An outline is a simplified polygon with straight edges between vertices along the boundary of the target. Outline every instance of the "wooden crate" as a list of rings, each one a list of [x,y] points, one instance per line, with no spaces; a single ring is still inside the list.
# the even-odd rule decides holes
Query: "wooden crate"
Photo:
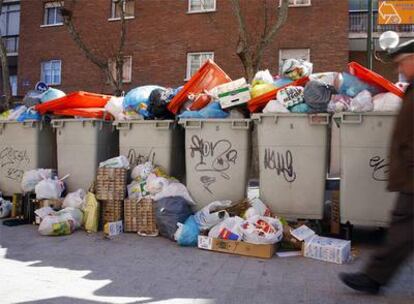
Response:
[[[127,232],[137,232],[137,217],[138,211],[137,213],[138,205],[138,200],[125,199],[124,204],[124,231]]]
[[[123,201],[121,200],[110,200],[106,201],[101,201],[101,222],[102,226],[109,222],[114,222],[119,221],[123,219]]]
[[[124,219],[124,230],[127,232],[136,232],[142,236],[158,236],[158,230],[156,225],[155,208],[155,204],[153,200],[146,198],[139,200],[125,200]]]
[[[127,182],[127,170],[122,168],[118,169],[112,168],[99,168],[97,174],[96,182],[95,186],[96,194],[96,198],[99,200],[122,200],[125,198]]]

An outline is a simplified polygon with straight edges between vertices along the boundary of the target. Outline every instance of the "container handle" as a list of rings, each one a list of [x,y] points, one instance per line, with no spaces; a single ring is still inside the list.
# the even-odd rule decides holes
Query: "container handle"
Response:
[[[158,130],[168,130],[170,127],[170,122],[168,122],[156,121],[155,124],[155,128]]]
[[[184,124],[185,128],[190,129],[201,129],[202,127],[202,121],[198,120],[197,121],[193,121],[189,120],[190,121],[185,121]]]
[[[114,124],[118,130],[130,130],[131,128],[131,123],[129,122],[125,122],[117,121],[119,122],[115,122]]]
[[[362,122],[362,115],[360,114],[342,114],[341,117],[341,123],[346,124],[361,124]]]
[[[232,121],[232,129],[243,130],[248,130],[250,127],[250,121],[239,121],[236,120]]]
[[[309,124],[312,125],[329,125],[329,115],[321,115],[315,114],[311,114],[307,117],[309,117]]]
[[[52,127],[57,129],[58,128],[63,128],[64,124],[64,121],[60,121],[60,120],[58,121],[52,120]]]

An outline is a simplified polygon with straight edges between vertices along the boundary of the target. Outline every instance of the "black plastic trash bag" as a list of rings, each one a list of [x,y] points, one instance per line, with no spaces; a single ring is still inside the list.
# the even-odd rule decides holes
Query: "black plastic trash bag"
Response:
[[[156,220],[160,235],[168,238],[174,241],[174,234],[178,228],[177,223],[184,223],[187,219],[192,213],[191,206],[185,199],[181,197],[166,197],[156,202]]]
[[[159,119],[174,119],[174,115],[167,109],[167,107],[169,100],[170,90],[158,89],[154,89],[151,93],[149,97],[148,111],[151,115],[151,116],[156,118]]]

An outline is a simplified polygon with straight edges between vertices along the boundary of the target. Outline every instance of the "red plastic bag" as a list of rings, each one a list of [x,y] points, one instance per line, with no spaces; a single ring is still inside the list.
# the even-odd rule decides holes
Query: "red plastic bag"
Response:
[[[369,84],[374,86],[379,87],[398,96],[402,98],[404,96],[404,92],[397,86],[382,76],[356,62],[350,62],[348,66],[350,74],[357,77],[363,81]]]
[[[270,100],[275,99],[278,92],[280,90],[288,86],[300,86],[304,87],[309,80],[309,78],[308,77],[304,77],[291,83],[271,91],[252,99],[248,102],[248,108],[251,113],[258,112],[262,110],[267,104]]]
[[[201,93],[205,90],[210,90],[217,86],[221,84],[227,83],[232,81],[230,77],[217,65],[211,60],[207,60],[207,61],[197,72],[184,86],[182,90],[172,99],[168,106],[168,108],[173,114],[177,114],[181,108],[188,98],[188,94],[197,94]]]
[[[41,104],[35,106],[36,112],[37,110],[40,114],[44,114],[47,112],[52,112],[60,110],[70,109],[75,108],[103,108],[112,96],[92,93],[81,91],[77,91],[60,98]]]

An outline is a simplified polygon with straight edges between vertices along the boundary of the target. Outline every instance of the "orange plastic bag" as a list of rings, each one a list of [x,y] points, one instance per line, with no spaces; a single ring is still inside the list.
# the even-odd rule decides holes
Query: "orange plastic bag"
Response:
[[[109,113],[105,112],[105,108],[69,108],[71,109],[66,109],[54,111],[55,116],[56,115],[67,116],[74,116],[86,118],[93,118],[100,119],[111,120],[113,119],[111,115]]]
[[[385,90],[394,94],[402,98],[403,98],[404,92],[391,82],[380,75],[356,62],[351,62],[348,66],[350,74],[357,77],[363,81],[371,85],[385,89]]]
[[[252,99],[248,102],[248,108],[251,113],[258,112],[262,110],[270,100],[276,99],[276,95],[279,90],[288,86],[300,86],[304,87],[309,80],[309,78],[308,77],[304,77],[291,83],[271,91]]]
[[[112,96],[92,93],[81,91],[77,91],[60,98],[41,104],[35,106],[36,112],[37,110],[40,114],[44,114],[47,112],[52,112],[60,110],[70,109],[75,108],[103,108]]]
[[[207,60],[207,61],[197,72],[184,86],[182,90],[172,99],[168,106],[168,108],[173,114],[177,114],[181,108],[188,98],[188,94],[197,94],[201,93],[205,90],[210,90],[217,86],[221,84],[227,83],[232,81],[230,77],[217,65],[211,60]]]

